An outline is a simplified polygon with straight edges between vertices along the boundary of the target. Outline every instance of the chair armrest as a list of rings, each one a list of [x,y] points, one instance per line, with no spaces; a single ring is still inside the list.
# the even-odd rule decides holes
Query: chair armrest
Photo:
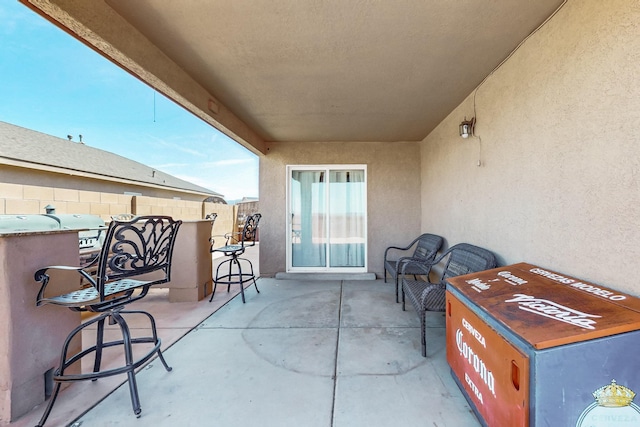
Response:
[[[386,261],[388,252],[391,250],[407,251],[419,241],[420,237],[418,237],[413,240],[410,244],[405,247],[394,246],[390,246],[386,248],[384,256],[384,260]]]
[[[223,235],[213,235],[209,238],[210,246],[210,250],[213,251],[214,249],[215,238],[217,237],[221,237],[226,239],[226,241],[225,245],[229,243],[229,234],[231,233],[227,233]]]
[[[438,264],[445,258],[450,255],[451,250],[448,250],[436,258],[436,257],[433,258],[429,260],[421,260],[420,263],[424,266],[430,270],[432,267]]]
[[[424,264],[427,262],[424,258],[420,258],[416,257],[406,256],[407,257],[402,257],[400,258],[396,261],[398,265],[401,263],[405,263],[410,262],[408,263]]]
[[[420,304],[423,310],[430,311],[445,311],[445,286],[441,283],[430,283],[423,291],[420,297]]]
[[[214,250],[215,238],[218,237],[226,237],[223,235],[213,235],[209,237],[210,247],[210,252],[213,252]]]
[[[226,244],[228,245],[231,239],[233,242],[231,243],[239,243],[237,242],[241,241],[233,236],[242,235],[242,232],[229,232],[231,233],[227,233],[223,236],[226,238]]]
[[[415,264],[413,263],[419,264],[423,264],[424,262],[425,261],[418,258],[412,257],[400,257],[396,262],[396,270],[398,273],[403,272],[405,267],[404,264],[408,263]]]
[[[48,270],[52,270],[75,271],[77,272],[90,283],[93,287],[97,289],[97,284],[94,278],[86,271],[82,267],[64,266],[47,266],[36,271],[34,275],[34,279],[39,282],[41,282],[41,286],[37,296],[36,305],[38,306],[42,305],[42,301],[44,297],[45,290],[50,279],[49,275],[47,274]]]
[[[418,261],[413,260],[404,262],[403,263],[401,271],[402,276],[404,276],[406,269],[408,265],[415,266],[420,270],[424,271],[424,275],[428,276],[433,266],[438,264],[446,257],[450,255],[450,250],[442,254],[438,257],[430,260],[421,259]]]
[[[410,257],[405,257],[398,260],[398,265],[399,267],[401,262],[402,264],[400,271],[402,276],[405,277],[406,271],[409,266],[414,267],[418,270],[422,272],[422,274],[427,275],[430,273],[431,267],[433,264],[429,262],[425,262],[423,259],[419,259]]]

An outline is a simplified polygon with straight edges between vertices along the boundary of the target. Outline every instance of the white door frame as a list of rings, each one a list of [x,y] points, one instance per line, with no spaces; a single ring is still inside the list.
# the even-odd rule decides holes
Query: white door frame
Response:
[[[285,226],[286,242],[286,272],[321,272],[334,273],[339,272],[362,273],[368,271],[368,232],[367,224],[368,220],[367,199],[367,165],[361,164],[316,164],[312,165],[286,165],[286,222]],[[330,253],[330,245],[327,243],[326,261],[327,266],[321,267],[293,267],[292,252],[293,237],[292,228],[291,187],[292,171],[305,170],[326,171],[327,183],[329,179],[329,172],[333,170],[362,170],[364,173],[364,231],[364,267],[329,267]],[[325,190],[327,195],[325,199],[327,202],[326,212],[329,213],[329,185],[327,185]],[[330,220],[327,213],[328,225],[326,235],[327,242],[329,241],[329,234]]]

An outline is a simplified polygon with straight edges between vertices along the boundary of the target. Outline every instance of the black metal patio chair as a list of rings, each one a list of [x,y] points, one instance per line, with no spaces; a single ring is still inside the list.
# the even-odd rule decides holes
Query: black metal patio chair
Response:
[[[436,256],[443,244],[443,238],[437,235],[425,233],[418,237],[405,247],[393,246],[386,248],[384,256],[384,280],[386,284],[388,272],[395,281],[395,289],[396,303],[399,303],[399,278],[403,264],[409,261],[412,261],[430,267],[429,262],[433,260]],[[424,274],[424,269],[415,267],[408,266],[405,270],[405,274],[414,274],[412,275]],[[415,246],[413,253],[409,253],[410,249]]]
[[[461,243],[453,246],[427,265],[417,262],[408,262],[403,265],[401,273],[402,293],[402,309],[405,310],[405,295],[408,297],[420,319],[422,356],[426,357],[426,311],[433,311],[445,312],[445,301],[446,279],[453,277],[494,268],[497,264],[495,255],[489,250],[465,243]],[[427,277],[431,268],[446,259],[446,261],[439,281],[435,282],[421,280],[415,277],[411,278],[417,270],[423,269],[423,273],[418,273]]]
[[[230,258],[225,260],[218,265],[214,279],[214,286],[210,300],[212,301],[218,284],[228,284],[228,293],[232,284],[239,284],[243,303],[245,304],[244,283],[253,281],[256,291],[259,293],[252,263],[249,259],[239,257],[244,253],[246,248],[256,245],[258,224],[261,218],[261,214],[257,213],[247,217],[244,224],[243,229],[240,233],[229,233],[225,234],[226,241],[225,246],[211,250],[214,252],[219,252]],[[245,262],[248,268],[243,271],[241,262]],[[222,275],[220,270],[225,268],[228,263],[228,273],[223,271]],[[232,268],[236,265],[236,269]]]
[[[158,337],[154,318],[151,314],[141,310],[124,310],[127,305],[146,296],[151,286],[170,281],[172,255],[177,233],[182,222],[165,216],[138,216],[129,221],[112,221],[107,229],[104,243],[97,259],[97,272],[92,276],[85,267],[53,266],[42,268],[35,273],[35,279],[42,283],[37,298],[37,305],[52,304],[83,312],[92,312],[98,314],[77,327],[69,334],[62,347],[60,362],[53,375],[55,385],[52,395],[38,426],[43,426],[52,410],[62,383],[86,380],[93,380],[119,374],[127,374],[134,415],[140,417],[141,409],[134,371],[156,354],[167,371],[171,371],[160,350],[161,341]],[[62,270],[75,271],[87,281],[90,285],[65,294],[52,296],[47,295],[47,285],[54,284],[57,280],[50,281],[49,270]],[[97,323],[96,344],[69,356],[69,347],[73,339],[86,328]],[[143,314],[150,321],[151,335],[142,337],[132,337],[124,316],[129,314]],[[124,350],[124,364],[115,368],[101,369],[103,349],[121,346]],[[93,354],[93,372],[66,373],[72,365],[79,366],[81,359]],[[104,342],[105,320],[111,325],[118,324],[123,339]],[[133,345],[146,344],[145,354],[134,357]]]

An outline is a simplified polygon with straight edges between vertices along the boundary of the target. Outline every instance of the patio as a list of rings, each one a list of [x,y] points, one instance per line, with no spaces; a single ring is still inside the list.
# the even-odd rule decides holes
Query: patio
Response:
[[[258,280],[259,295],[252,286],[246,291],[247,302],[243,305],[234,288],[230,294],[219,287],[212,303],[207,298],[197,303],[168,303],[165,290],[158,290],[139,304],[156,316],[166,359],[173,369],[169,374],[154,360],[137,375],[143,411],[137,421],[131,410],[127,386],[111,391],[124,381],[120,376],[98,381],[73,384],[61,394],[46,425],[84,425],[197,426],[209,424],[228,426],[262,425],[267,426],[396,426],[401,418],[404,425],[475,426],[479,424],[451,376],[445,357],[444,316],[435,312],[428,320],[428,358],[421,357],[418,319],[408,306],[406,313],[396,304],[393,285],[382,281],[307,280],[262,278]],[[41,405],[10,426],[33,426],[39,418],[45,406]],[[250,255],[257,258],[257,246]]]

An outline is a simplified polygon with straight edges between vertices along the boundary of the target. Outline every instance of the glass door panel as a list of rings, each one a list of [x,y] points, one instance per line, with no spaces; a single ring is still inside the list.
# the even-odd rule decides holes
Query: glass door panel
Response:
[[[288,202],[287,271],[337,271],[366,272],[366,167],[321,166],[288,166]]]
[[[325,219],[326,205],[326,198],[325,171],[311,170],[296,170],[291,173],[290,187],[291,241],[291,267],[326,267],[326,223]]]
[[[365,219],[365,213],[364,170],[341,170],[339,171],[330,171],[329,190],[329,237],[330,267],[365,267],[365,242],[366,238]]]

